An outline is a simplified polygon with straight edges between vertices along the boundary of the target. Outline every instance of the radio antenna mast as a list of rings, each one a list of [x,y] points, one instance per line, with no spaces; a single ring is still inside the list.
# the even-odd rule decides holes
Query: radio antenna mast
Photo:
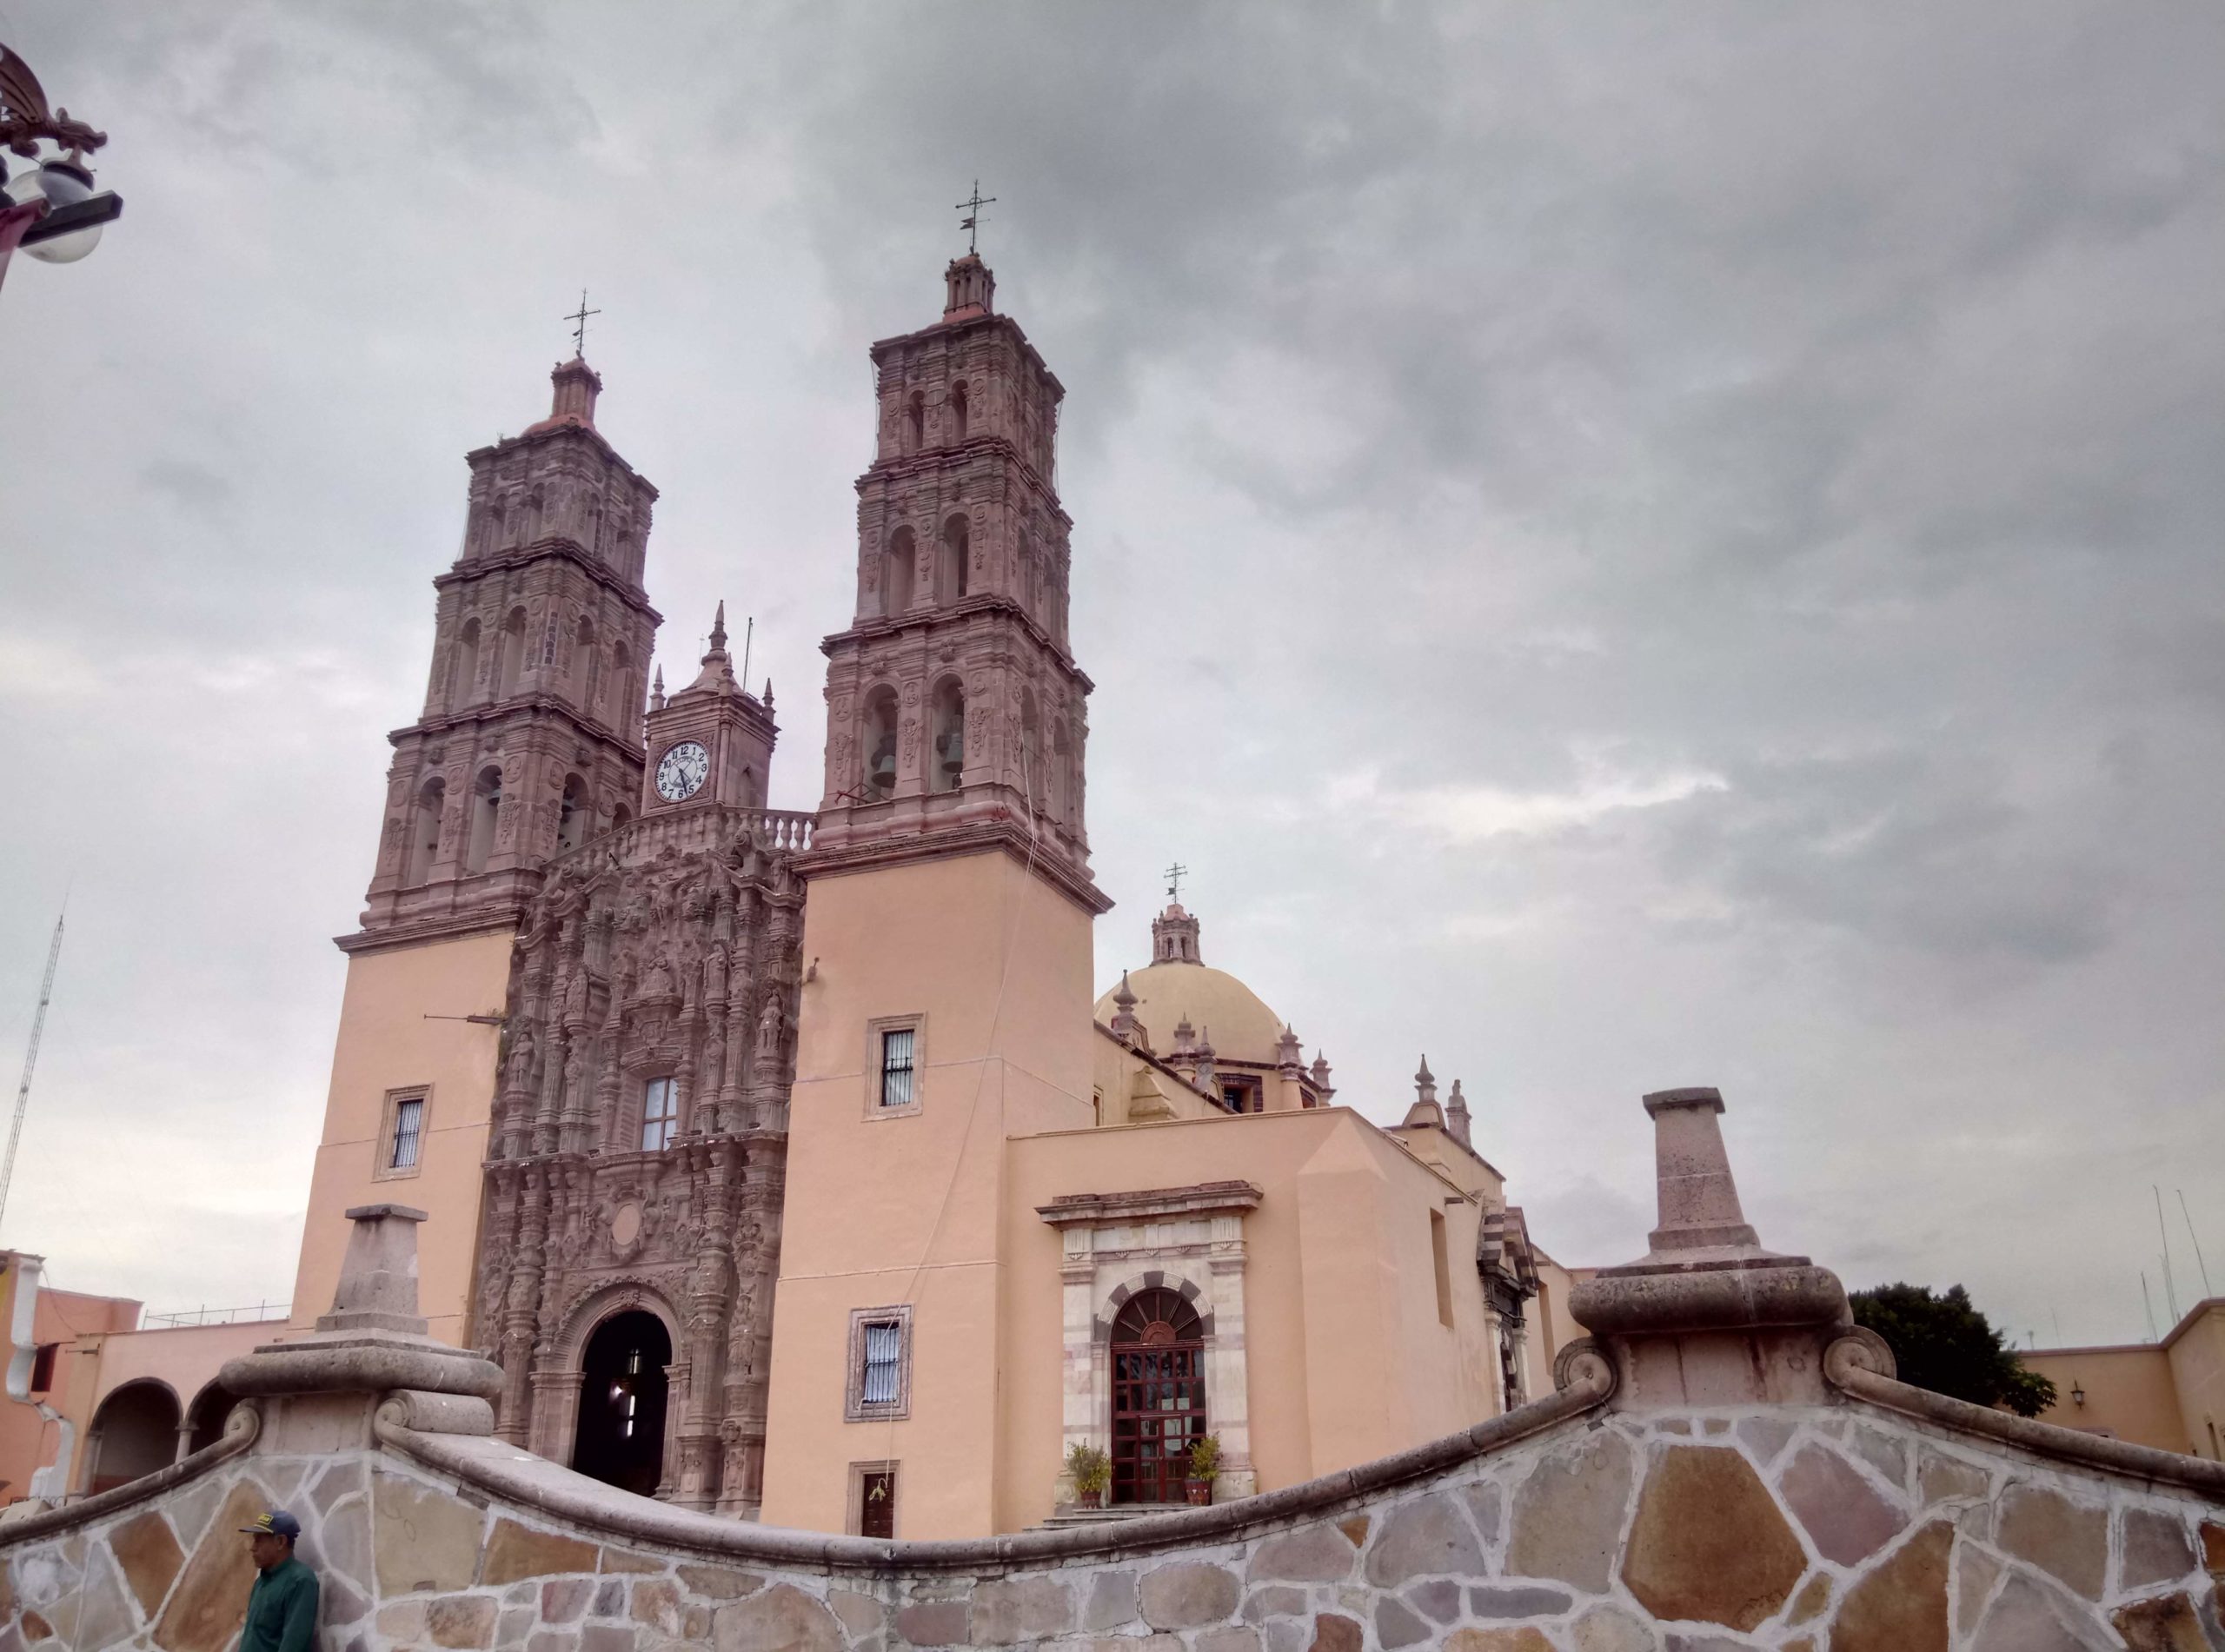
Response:
[[[63,913],[58,915],[53,933],[20,1081],[4,1161],[0,1161],[0,1217],[3,1217],[16,1156],[23,1123],[45,1016],[50,998],[63,939],[67,902]]]

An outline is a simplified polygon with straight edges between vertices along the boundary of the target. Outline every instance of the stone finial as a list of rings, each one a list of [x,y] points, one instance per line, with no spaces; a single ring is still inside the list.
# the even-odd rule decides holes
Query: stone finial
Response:
[[[768,675],[766,680],[762,696],[762,703],[769,713],[774,704],[774,693],[772,681]]]
[[[1724,1105],[1717,1089],[1697,1087],[1650,1092],[1643,1101],[1655,1125],[1658,1216],[1645,1257],[1600,1271],[1571,1290],[1570,1313],[1603,1343],[1617,1367],[1617,1406],[1635,1410],[1651,1404],[1821,1400],[1823,1345],[1850,1320],[1844,1291],[1837,1277],[1807,1257],[1769,1252],[1743,1217],[1718,1124]]]
[[[1132,989],[1127,971],[1124,970],[1120,985],[1113,995],[1115,1012],[1110,1027],[1114,1036],[1132,1047],[1140,1041],[1141,1029],[1134,1012],[1139,999]]]
[[[1418,1104],[1432,1107],[1437,1106],[1436,1083],[1424,1053],[1414,1079]]]
[[[1285,1024],[1278,1045],[1277,1058],[1279,1072],[1285,1077],[1294,1079],[1299,1078],[1303,1071],[1302,1048],[1292,1025]]]
[[[1461,1089],[1461,1080],[1455,1078],[1445,1107],[1447,1131],[1463,1145],[1472,1148],[1471,1113]]]
[[[1650,1251],[1656,1256],[1677,1256],[1729,1248],[1759,1251],[1757,1232],[1745,1221],[1717,1121],[1724,1108],[1719,1091],[1711,1086],[1654,1091],[1643,1097],[1643,1105],[1655,1122],[1658,1224],[1649,1237]]]
[[[595,401],[603,386],[599,375],[579,355],[553,368],[551,377],[554,390],[550,416],[528,428],[528,434],[567,425],[593,428]]]
[[[727,635],[724,622],[724,606],[721,599],[718,603],[707,651],[702,657],[700,675],[681,693],[687,693],[706,690],[721,693],[740,692],[727,646]]]
[[[653,685],[650,698],[650,710],[661,711],[666,707],[667,699],[661,663],[654,669]]]
[[[1331,1082],[1332,1070],[1324,1052],[1317,1052],[1317,1055],[1310,1069],[1311,1076],[1317,1091],[1325,1104],[1337,1092]]]
[[[1210,1038],[1210,1026],[1202,1028],[1193,1052],[1196,1070],[1194,1081],[1198,1087],[1210,1095],[1217,1095],[1217,1072],[1215,1064],[1216,1052]]]
[[[1172,1052],[1175,1055],[1185,1057],[1191,1055],[1195,1046],[1195,1030],[1184,1012],[1174,1029]]]
[[[994,283],[993,273],[977,254],[970,253],[951,262],[946,271],[946,301],[944,318],[946,322],[972,318],[992,314]]]
[[[352,1224],[331,1311],[316,1320],[317,1331],[378,1330],[423,1337],[429,1323],[419,1314],[416,1224],[428,1219],[427,1211],[398,1204],[382,1203],[350,1208],[344,1213]]]

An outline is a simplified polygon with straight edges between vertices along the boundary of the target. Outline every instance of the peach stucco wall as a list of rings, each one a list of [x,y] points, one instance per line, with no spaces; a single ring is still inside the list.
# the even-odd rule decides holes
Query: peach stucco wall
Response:
[[[2019,1355],[2023,1365],[2054,1382],[2058,1394],[2056,1405],[2041,1415],[2041,1420],[2067,1428],[2101,1432],[2134,1443],[2182,1452],[2189,1447],[2166,1353],[2155,1344],[2028,1351]],[[2073,1389],[2083,1390],[2087,1400],[2082,1407],[2073,1401]]]
[[[2168,1355],[2188,1450],[2214,1459],[2225,1460],[2225,1299],[2211,1298],[2197,1305],[2168,1338]]]
[[[1001,1377],[994,1342],[1000,1306],[1006,1135],[1087,1126],[1092,1121],[1091,917],[1008,854],[993,852],[814,879],[806,908],[802,954],[819,966],[801,992],[771,1377],[763,1518],[773,1523],[840,1531],[845,1523],[849,1463],[900,1458],[896,1516],[900,1536],[960,1536],[998,1528],[993,1464]],[[908,1303],[914,1312],[911,1421],[844,1422],[850,1310]],[[900,1117],[867,1117],[867,1025],[874,1018],[923,1013],[920,1111]]]
[[[349,961],[322,1141],[315,1159],[294,1299],[292,1324],[304,1329],[329,1309],[349,1230],[344,1210],[365,1203],[389,1201],[415,1206],[430,1213],[420,1231],[420,1302],[434,1335],[460,1343],[465,1334],[483,1161],[499,1045],[499,1029],[455,1019],[425,1018],[502,1012],[513,938],[508,929],[354,955]],[[427,1131],[416,1175],[382,1178],[375,1172],[387,1091],[417,1085],[430,1086]]]

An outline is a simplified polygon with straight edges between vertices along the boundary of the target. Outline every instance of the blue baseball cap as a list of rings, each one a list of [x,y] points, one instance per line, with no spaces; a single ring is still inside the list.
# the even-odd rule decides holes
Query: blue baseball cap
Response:
[[[302,1529],[298,1520],[289,1513],[282,1510],[274,1510],[259,1514],[249,1525],[238,1529],[241,1532],[252,1535],[273,1535],[297,1540]]]

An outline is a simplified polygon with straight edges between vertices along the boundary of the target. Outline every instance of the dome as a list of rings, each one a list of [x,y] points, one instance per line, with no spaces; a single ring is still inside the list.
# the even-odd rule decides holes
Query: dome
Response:
[[[1172,1049],[1176,1025],[1186,1017],[1200,1038],[1209,1032],[1217,1058],[1275,1066],[1284,1022],[1245,984],[1228,972],[1200,964],[1178,961],[1156,964],[1127,972],[1127,981],[1137,999],[1135,1013],[1147,1032],[1152,1050],[1163,1058]],[[1114,987],[1099,998],[1093,1012],[1098,1022],[1110,1024],[1116,1013]]]

